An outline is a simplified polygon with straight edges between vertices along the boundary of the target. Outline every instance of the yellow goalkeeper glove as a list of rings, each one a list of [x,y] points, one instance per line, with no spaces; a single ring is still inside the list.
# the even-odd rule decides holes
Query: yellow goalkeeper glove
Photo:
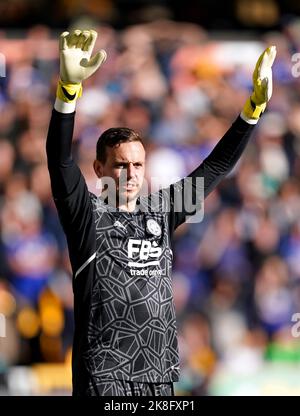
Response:
[[[59,48],[60,52],[60,79],[57,88],[57,92],[56,94],[59,99],[68,103],[73,102],[82,95],[82,81],[92,75],[106,59],[106,52],[102,50],[98,52],[91,58],[91,56],[97,37],[97,32],[93,30],[76,30],[71,33],[67,32],[63,32],[60,36]]]
[[[252,96],[248,98],[242,111],[244,118],[250,121],[256,122],[264,111],[267,103],[270,99],[272,94],[272,66],[276,56],[276,46],[270,46],[262,53],[257,62],[255,69],[253,73],[253,91]]]

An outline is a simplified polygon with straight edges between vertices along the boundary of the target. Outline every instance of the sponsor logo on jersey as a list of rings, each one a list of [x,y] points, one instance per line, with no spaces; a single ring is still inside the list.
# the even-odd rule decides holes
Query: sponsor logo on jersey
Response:
[[[129,239],[128,244],[128,259],[132,259],[138,255],[139,262],[129,261],[128,264],[129,267],[138,267],[140,268],[150,266],[154,266],[159,265],[159,259],[162,253],[162,248],[158,246],[158,245],[154,240],[153,242],[145,240],[133,239]]]

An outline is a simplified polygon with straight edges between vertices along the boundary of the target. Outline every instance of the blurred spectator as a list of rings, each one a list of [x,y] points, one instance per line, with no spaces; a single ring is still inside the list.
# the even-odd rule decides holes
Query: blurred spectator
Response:
[[[182,326],[179,341],[179,345],[183,369],[180,381],[176,387],[177,394],[182,395],[195,395],[197,396],[207,394],[207,383],[211,375],[215,365],[216,357],[211,345],[211,337],[209,324],[204,316],[197,314],[192,314],[187,317]]]
[[[16,292],[16,296],[21,300],[36,304],[42,290],[53,273],[56,262],[57,250],[56,242],[53,237],[42,229],[41,216],[42,214],[40,202],[34,195],[28,192],[24,192],[12,200],[6,200],[3,206],[2,213],[2,237],[5,256],[6,256],[9,270],[9,279]]]

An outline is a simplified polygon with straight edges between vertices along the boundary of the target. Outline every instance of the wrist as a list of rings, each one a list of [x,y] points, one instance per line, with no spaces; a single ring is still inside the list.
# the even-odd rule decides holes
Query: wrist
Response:
[[[60,77],[58,83],[56,93],[56,97],[60,100],[65,102],[66,103],[72,103],[76,102],[77,99],[81,97],[82,93],[82,84],[80,83],[72,83],[64,81],[63,82]]]
[[[76,109],[76,101],[69,103],[65,102],[58,98],[56,98],[54,105],[54,109],[59,112],[65,114],[73,113]]]
[[[252,94],[247,100],[243,108],[242,113],[245,118],[251,120],[256,121],[260,118],[266,107],[266,103],[258,104],[255,103],[255,99]]]

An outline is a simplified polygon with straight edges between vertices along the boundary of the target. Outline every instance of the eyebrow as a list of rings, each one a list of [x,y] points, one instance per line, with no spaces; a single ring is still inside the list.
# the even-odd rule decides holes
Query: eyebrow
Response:
[[[137,163],[142,164],[145,162],[143,161],[132,161],[120,160],[116,160],[115,159],[114,164],[126,164],[126,165],[130,163],[137,164]]]

